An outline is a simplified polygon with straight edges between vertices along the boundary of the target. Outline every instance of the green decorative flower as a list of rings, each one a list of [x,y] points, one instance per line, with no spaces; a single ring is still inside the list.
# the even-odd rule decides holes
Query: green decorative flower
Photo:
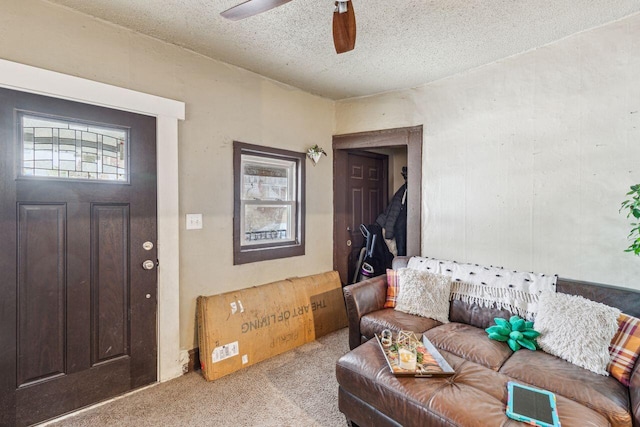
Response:
[[[499,317],[494,319],[495,325],[485,329],[490,339],[507,343],[513,351],[517,351],[523,347],[533,351],[538,348],[536,338],[541,334],[533,329],[533,322],[526,321],[518,316],[513,316],[508,320]]]

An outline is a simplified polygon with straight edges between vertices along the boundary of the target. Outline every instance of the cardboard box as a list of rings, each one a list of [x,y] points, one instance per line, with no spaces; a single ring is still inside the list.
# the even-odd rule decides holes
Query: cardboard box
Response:
[[[197,300],[198,341],[203,375],[208,380],[213,380],[304,344],[333,331],[346,327],[347,320],[340,278],[336,271],[300,278],[292,278],[264,285],[212,296],[200,296]]]

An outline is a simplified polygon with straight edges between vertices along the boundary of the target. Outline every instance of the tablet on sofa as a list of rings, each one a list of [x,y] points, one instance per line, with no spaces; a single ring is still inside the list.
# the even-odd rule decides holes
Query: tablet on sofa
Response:
[[[556,407],[556,397],[554,393],[544,390],[537,389],[510,381],[508,384],[508,401],[506,413],[508,417],[520,421],[543,427],[559,427],[560,425]]]

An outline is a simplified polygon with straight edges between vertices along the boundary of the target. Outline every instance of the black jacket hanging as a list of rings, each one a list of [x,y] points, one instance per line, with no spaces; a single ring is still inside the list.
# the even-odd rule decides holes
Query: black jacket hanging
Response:
[[[402,256],[406,255],[406,226],[407,220],[406,199],[407,184],[405,182],[394,195],[391,201],[385,210],[385,212],[380,214],[376,219],[376,223],[385,229],[385,239],[396,239],[397,252],[398,256]]]

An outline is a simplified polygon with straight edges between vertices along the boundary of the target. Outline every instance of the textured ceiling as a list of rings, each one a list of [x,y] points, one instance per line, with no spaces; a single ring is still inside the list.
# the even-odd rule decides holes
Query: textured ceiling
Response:
[[[56,3],[249,70],[315,94],[334,99],[354,97],[417,86],[546,44],[575,33],[640,11],[640,0],[353,0],[357,23],[357,38],[355,50],[339,55],[334,52],[331,30],[333,0],[295,0],[263,14],[235,22],[221,18],[218,13],[244,0],[48,0]]]

